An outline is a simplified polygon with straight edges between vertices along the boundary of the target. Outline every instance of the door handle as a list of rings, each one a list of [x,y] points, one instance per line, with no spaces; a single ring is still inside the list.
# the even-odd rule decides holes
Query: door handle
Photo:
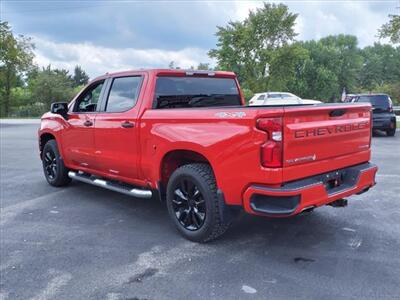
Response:
[[[86,120],[83,124],[84,126],[89,127],[93,125],[93,122],[89,120]]]
[[[133,128],[135,126],[134,123],[128,122],[130,121],[126,121],[122,123],[121,122],[121,126],[124,128]]]

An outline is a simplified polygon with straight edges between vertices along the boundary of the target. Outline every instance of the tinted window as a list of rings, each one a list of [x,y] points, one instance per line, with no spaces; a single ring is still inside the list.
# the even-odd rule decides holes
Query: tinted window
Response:
[[[139,92],[141,83],[142,77],[136,76],[138,77],[127,77],[115,78],[112,83],[111,89],[108,98],[106,108],[106,112],[122,112],[127,110],[135,106]]]
[[[290,94],[286,94],[285,93],[281,94],[281,97],[284,98],[295,98],[295,96]]]
[[[359,96],[357,100],[357,102],[365,102],[372,103],[370,104],[374,107],[385,109],[388,109],[390,105],[390,101],[388,96],[386,95],[368,95],[364,96]]]
[[[241,100],[235,80],[230,78],[188,77],[159,77],[156,82],[155,101],[155,108],[171,108],[194,107],[226,106],[241,105]]]
[[[93,112],[97,110],[97,105],[99,101],[100,97],[100,95],[104,82],[105,81],[101,81],[101,82],[96,83],[87,88],[82,95],[78,98],[74,107],[74,112]]]
[[[282,98],[281,94],[270,94],[269,93],[268,98],[278,99],[276,98]]]
[[[264,100],[265,96],[266,95],[261,95],[256,99],[259,100]]]

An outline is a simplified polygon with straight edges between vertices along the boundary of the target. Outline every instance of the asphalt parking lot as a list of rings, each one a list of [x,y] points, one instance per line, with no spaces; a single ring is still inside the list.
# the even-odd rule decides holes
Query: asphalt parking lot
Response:
[[[69,187],[60,189],[49,186],[43,176],[37,148],[36,132],[38,124],[1,124],[1,232],[0,299],[240,299],[399,299],[400,287],[400,132],[392,139],[379,134],[373,138],[373,162],[379,166],[377,186],[366,194],[351,197],[347,208],[322,207],[309,214],[287,219],[271,219],[242,215],[222,238],[210,244],[200,245],[185,240],[178,235],[168,218],[165,206],[155,201],[137,199],[74,181]]]

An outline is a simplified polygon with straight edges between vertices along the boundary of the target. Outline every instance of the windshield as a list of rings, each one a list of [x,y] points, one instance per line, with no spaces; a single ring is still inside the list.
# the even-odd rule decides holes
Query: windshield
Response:
[[[372,106],[378,108],[385,109],[385,110],[389,108],[390,106],[390,101],[388,96],[386,95],[368,95],[366,96],[360,96],[357,100],[357,102],[364,102],[371,103]]]
[[[240,105],[241,101],[239,91],[234,78],[185,77],[158,77],[156,84],[155,95],[155,108],[178,108],[199,107],[222,106],[231,106]]]

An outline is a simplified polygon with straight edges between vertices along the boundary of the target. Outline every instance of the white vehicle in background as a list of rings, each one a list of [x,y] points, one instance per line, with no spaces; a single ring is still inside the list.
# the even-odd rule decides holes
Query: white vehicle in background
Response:
[[[266,92],[264,93],[257,93],[250,99],[249,104],[250,106],[271,105],[283,105],[304,104],[315,104],[322,103],[322,101],[301,99],[301,98],[291,93],[285,92]]]

